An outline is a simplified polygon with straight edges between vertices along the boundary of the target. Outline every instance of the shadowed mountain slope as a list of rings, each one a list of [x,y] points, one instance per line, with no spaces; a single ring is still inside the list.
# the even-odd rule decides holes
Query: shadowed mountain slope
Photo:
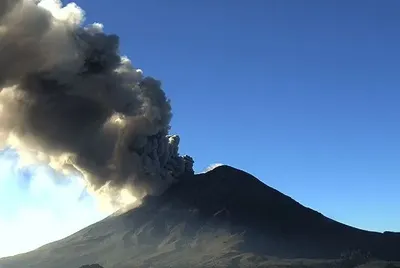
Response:
[[[388,232],[384,234],[360,230],[334,221],[313,210],[303,206],[289,197],[267,186],[251,175],[228,166],[221,166],[206,173],[185,178],[160,196],[145,198],[140,206],[125,213],[109,217],[82,230],[64,239],[49,244],[31,252],[8,258],[0,259],[0,268],[73,268],[92,263],[98,263],[107,268],[154,267],[265,267],[284,262],[292,264],[297,258],[308,259],[308,268],[319,264],[321,259],[334,259],[339,257],[341,253],[356,249],[370,253],[373,257],[384,260],[400,260],[400,238],[398,234]]]

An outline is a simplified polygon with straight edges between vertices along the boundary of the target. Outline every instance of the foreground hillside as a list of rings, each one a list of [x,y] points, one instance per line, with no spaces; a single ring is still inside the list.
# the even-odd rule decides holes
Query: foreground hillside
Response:
[[[317,212],[303,206],[292,199],[267,186],[254,177],[242,171],[226,166],[222,166],[208,172],[184,179],[166,192],[162,196],[145,198],[141,206],[122,214],[109,217],[78,232],[64,239],[47,245],[28,253],[9,258],[0,259],[0,268],[73,268],[88,264],[98,263],[106,268],[159,267],[389,267],[389,261],[400,261],[400,237],[394,233],[385,234],[363,231],[334,221]],[[336,259],[347,252],[340,262]]]

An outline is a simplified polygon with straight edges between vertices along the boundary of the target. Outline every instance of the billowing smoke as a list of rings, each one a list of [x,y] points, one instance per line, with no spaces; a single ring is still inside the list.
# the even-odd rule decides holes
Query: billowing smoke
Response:
[[[119,55],[119,36],[104,34],[101,24],[82,26],[83,18],[83,11],[73,3],[63,7],[60,1],[52,0],[0,0],[0,139],[5,142],[2,146],[15,148],[23,158],[38,163],[45,163],[58,170],[68,174],[79,172],[86,181],[88,189],[104,197],[117,207],[147,194],[160,194],[182,175],[193,172],[193,160],[188,156],[180,156],[178,152],[179,137],[169,135],[171,115],[171,105],[161,87],[160,82],[150,77],[145,77],[141,70],[134,68],[128,58]]]

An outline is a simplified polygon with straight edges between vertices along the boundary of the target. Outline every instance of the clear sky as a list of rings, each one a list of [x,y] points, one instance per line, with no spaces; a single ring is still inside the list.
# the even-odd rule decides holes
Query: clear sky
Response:
[[[171,130],[181,136],[181,152],[192,155],[196,162],[195,167],[198,172],[213,163],[224,163],[250,172],[269,185],[334,219],[363,229],[400,231],[400,75],[400,15],[400,1],[375,1],[259,0],[241,1],[235,0],[201,1],[169,0],[127,1],[97,1],[80,0],[74,1],[87,12],[87,23],[102,22],[106,32],[119,34],[121,41],[121,50],[146,74],[162,80],[167,95],[171,98],[174,114]],[[96,210],[90,197],[80,198],[83,187],[77,178],[64,186],[55,186],[52,182],[57,175],[44,168],[18,169],[16,155],[6,151],[1,157],[0,196],[0,237],[15,235],[23,230],[30,234],[32,243],[23,247],[3,245],[0,238],[0,256],[22,251],[64,236],[106,216]],[[23,187],[25,179],[30,177],[36,187]],[[43,230],[54,230],[44,235]]]

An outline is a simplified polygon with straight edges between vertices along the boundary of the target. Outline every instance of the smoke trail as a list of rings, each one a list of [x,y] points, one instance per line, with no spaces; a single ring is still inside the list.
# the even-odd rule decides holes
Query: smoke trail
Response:
[[[77,6],[71,3],[64,7],[59,0],[1,0],[0,7],[0,137],[4,142],[3,147],[10,146],[18,150],[22,157],[38,163],[47,163],[52,167],[67,174],[77,172],[81,173],[86,181],[89,189],[106,198],[116,207],[148,194],[158,194],[162,192],[180,176],[186,173],[193,173],[193,160],[188,156],[178,155],[179,137],[168,135],[172,113],[170,103],[162,89],[160,82],[150,77],[144,77],[142,71],[133,67],[128,58],[119,56],[119,36],[105,34],[100,23],[81,27],[85,13]]]

